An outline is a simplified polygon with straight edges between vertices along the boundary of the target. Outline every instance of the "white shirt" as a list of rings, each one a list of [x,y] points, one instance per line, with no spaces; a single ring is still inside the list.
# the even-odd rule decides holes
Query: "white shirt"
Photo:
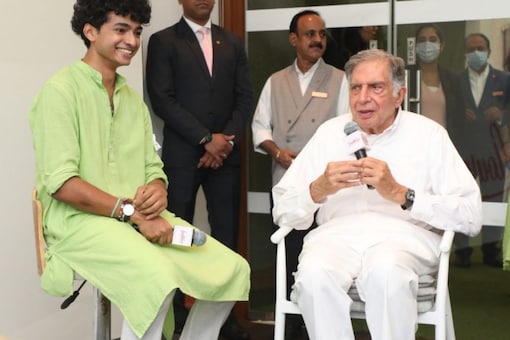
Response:
[[[252,125],[253,140],[255,151],[263,154],[267,153],[258,145],[267,140],[273,141],[271,122],[273,114],[271,106],[271,76],[266,82],[261,92],[255,113],[253,118]],[[349,103],[349,86],[346,76],[344,76],[341,84],[338,98],[337,115],[339,115],[350,112]],[[293,64],[297,72],[302,95],[304,95],[313,76],[319,64],[318,60],[306,73],[302,73],[297,66],[297,61],[295,60]]]
[[[295,60],[293,66],[297,74],[300,86],[302,97],[305,94],[309,84],[313,76],[319,65],[319,64],[318,60],[307,72],[303,73],[299,68],[297,64],[297,60]]]
[[[400,205],[382,198],[375,190],[369,190],[365,185],[341,190],[330,196],[321,204],[314,203],[310,195],[309,184],[324,172],[328,162],[355,159],[354,155],[349,153],[343,130],[346,123],[353,119],[350,113],[333,118],[322,124],[273,190],[274,205],[273,212],[274,220],[277,225],[292,227],[296,229],[307,229],[312,223],[315,211],[319,209],[316,219],[320,230],[323,225],[338,227],[352,222],[352,216],[381,216],[381,220],[396,220],[430,229],[446,229],[471,235],[477,234],[481,227],[481,201],[479,187],[449,138],[445,129],[435,122],[420,115],[400,110],[393,125],[379,135],[366,135],[369,146],[367,150],[368,156],[386,161],[397,182],[415,190],[415,200],[411,210],[402,210]],[[378,219],[371,223],[381,223]]]
[[[478,106],[482,97],[487,79],[489,74],[490,68],[488,63],[484,71],[480,73],[480,74],[468,67],[468,71],[471,91],[475,101],[476,106]]]

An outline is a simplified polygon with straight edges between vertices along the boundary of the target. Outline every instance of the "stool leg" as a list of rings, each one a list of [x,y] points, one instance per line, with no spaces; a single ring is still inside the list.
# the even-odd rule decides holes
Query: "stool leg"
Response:
[[[111,316],[110,301],[96,288],[94,286],[94,326],[95,340],[111,340],[111,324],[110,326]]]

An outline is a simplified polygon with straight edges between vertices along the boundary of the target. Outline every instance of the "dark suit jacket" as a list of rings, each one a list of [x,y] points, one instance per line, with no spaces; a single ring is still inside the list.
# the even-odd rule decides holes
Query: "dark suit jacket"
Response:
[[[245,132],[252,113],[253,92],[249,74],[248,64],[244,44],[239,37],[215,25],[211,27],[213,50],[213,70],[210,76],[201,48],[195,34],[185,20],[181,19],[177,24],[153,34],[149,39],[146,71],[147,89],[154,113],[164,120],[164,137],[162,158],[166,166],[196,166],[205,149],[199,143],[207,133],[222,133],[236,136],[234,149],[224,164],[240,164],[239,143]]]
[[[440,66],[438,70],[441,84],[445,95],[446,113],[446,127],[452,140],[456,146],[460,137],[462,126],[461,121],[464,117],[463,97],[461,92],[459,79],[457,74],[450,71]]]
[[[477,118],[473,121],[464,117],[464,139],[461,153],[468,166],[475,176],[479,177],[483,199],[490,201],[500,201],[503,189],[505,165],[501,161],[499,154],[505,141],[502,141],[501,130],[509,125],[510,91],[510,75],[490,67],[489,73],[479,105],[476,106],[470,86],[468,70],[463,71],[461,75],[461,87],[464,97],[464,110],[472,110]],[[504,112],[500,121],[492,121],[487,119],[484,112],[494,105]]]

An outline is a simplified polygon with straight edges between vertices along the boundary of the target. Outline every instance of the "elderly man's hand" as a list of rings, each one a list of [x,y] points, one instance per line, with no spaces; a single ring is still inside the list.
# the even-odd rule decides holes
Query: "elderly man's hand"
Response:
[[[405,200],[405,195],[408,188],[398,183],[393,176],[386,162],[370,157],[359,159],[360,163],[360,181],[365,184],[369,184],[373,186],[381,196],[388,200],[389,200],[402,205]]]
[[[349,161],[329,162],[323,174],[310,184],[310,193],[314,202],[319,203],[325,200],[327,196],[335,193],[341,189],[357,186],[361,184],[360,178],[361,162],[352,160],[354,161]]]

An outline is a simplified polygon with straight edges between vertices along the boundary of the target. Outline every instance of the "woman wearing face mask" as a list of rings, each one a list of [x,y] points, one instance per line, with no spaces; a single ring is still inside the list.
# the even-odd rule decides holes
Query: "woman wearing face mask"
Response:
[[[421,73],[421,113],[437,122],[448,129],[451,137],[455,144],[455,136],[459,133],[461,129],[459,125],[459,112],[461,96],[458,77],[452,72],[439,66],[439,57],[445,45],[443,32],[436,24],[423,24],[418,27],[415,35],[416,41],[416,53]]]

